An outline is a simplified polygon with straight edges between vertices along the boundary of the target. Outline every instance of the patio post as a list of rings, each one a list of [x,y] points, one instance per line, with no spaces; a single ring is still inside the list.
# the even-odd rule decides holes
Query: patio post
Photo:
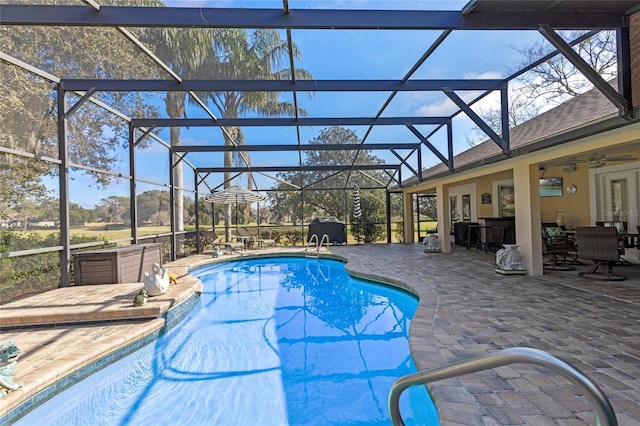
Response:
[[[67,115],[66,90],[59,84],[57,85],[58,121],[58,146],[60,162],[59,169],[59,185],[60,229],[62,250],[60,252],[60,263],[61,277],[60,286],[65,287],[70,286],[71,278],[71,268],[70,270],[71,259],[69,221],[69,185],[68,166],[69,162],[67,140]]]
[[[515,226],[516,242],[524,258],[524,266],[528,275],[543,275],[543,266],[540,207],[539,176],[538,164],[528,164],[524,162],[514,165],[513,172],[515,201]]]
[[[414,218],[413,209],[414,208],[413,201],[413,193],[404,192],[402,193],[403,199],[403,212],[404,220],[403,218],[404,228],[404,243],[414,243],[414,223],[413,216]]]
[[[438,238],[440,242],[441,253],[451,253],[451,240],[450,231],[452,226],[451,221],[451,213],[450,209],[448,185],[438,184],[436,186],[437,208],[437,224]]]

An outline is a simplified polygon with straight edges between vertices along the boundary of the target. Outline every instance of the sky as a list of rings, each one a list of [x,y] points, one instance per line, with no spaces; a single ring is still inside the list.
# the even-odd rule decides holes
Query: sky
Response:
[[[402,79],[439,35],[441,31],[361,31],[339,30],[292,30],[292,39],[301,52],[303,58],[294,65],[309,71],[315,79]],[[522,60],[518,49],[531,44],[542,37],[535,31],[454,31],[411,77],[417,79],[502,78],[512,73],[516,64]],[[391,93],[356,92],[336,93],[319,92],[311,96],[298,94],[298,104],[312,117],[346,117],[375,116]],[[444,94],[435,92],[399,92],[381,116],[402,116],[449,115],[457,109]],[[410,9],[460,10],[467,1],[369,1],[289,0],[289,8],[361,9],[385,9],[389,8]],[[128,195],[128,182],[113,184],[105,191],[98,191],[89,177],[72,172],[71,201],[91,209],[103,198],[113,195]],[[140,152],[137,157],[138,177],[152,181],[168,182],[167,151],[157,144]],[[270,128],[244,127],[246,144],[297,144],[296,128]],[[282,1],[222,1],[170,0],[167,5],[181,7],[207,7],[282,8]],[[382,126],[374,129],[368,136],[366,142],[417,142],[417,138],[405,126]],[[219,127],[181,129],[182,145],[223,144]],[[454,151],[458,153],[469,147],[468,139],[474,137],[472,121],[462,114],[454,119]],[[298,152],[256,153],[250,154],[253,165],[296,165]],[[197,167],[222,166],[222,154],[190,154],[188,160]],[[318,136],[320,127],[301,127],[300,142],[305,143]],[[430,141],[442,152],[446,152],[446,134],[442,128]],[[423,152],[423,168],[437,164],[438,159],[425,148]],[[189,107],[186,114],[191,118],[204,118],[208,115],[200,107]],[[278,182],[257,174],[259,189],[269,188]],[[389,152],[374,151],[383,159],[397,164],[398,159]],[[128,163],[125,151],[120,156],[123,160],[118,167],[123,174],[128,174]],[[165,188],[140,182],[137,191]],[[465,101],[477,97],[481,92],[458,93]],[[166,117],[162,97],[154,101],[162,116]],[[368,127],[350,127],[362,139]],[[415,126],[426,136],[434,126]],[[222,183],[219,176],[210,178],[210,185],[214,187]],[[186,187],[193,188],[193,179],[188,173],[185,178]],[[483,103],[496,104],[498,96],[490,96]],[[168,129],[158,135],[169,143]],[[235,182],[246,186],[246,178]],[[405,169],[403,179],[412,176]],[[285,95],[282,100],[292,100],[291,95]]]

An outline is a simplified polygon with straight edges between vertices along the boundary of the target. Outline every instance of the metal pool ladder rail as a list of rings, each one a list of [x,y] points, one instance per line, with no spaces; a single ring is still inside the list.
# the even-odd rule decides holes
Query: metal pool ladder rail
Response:
[[[582,388],[593,410],[597,426],[618,426],[617,418],[609,401],[600,388],[590,379],[577,369],[566,362],[544,351],[523,347],[516,347],[502,350],[438,367],[425,370],[402,377],[393,384],[390,391],[388,400],[390,416],[394,425],[404,425],[399,407],[400,394],[409,387],[447,379],[467,374],[516,363],[526,363],[540,365],[561,374],[573,384]]]
[[[327,248],[329,247],[329,238],[327,234],[323,235],[319,243],[317,234],[313,234],[309,240],[308,239],[307,245],[305,249],[305,258],[308,257],[308,253],[309,247],[313,247],[316,248],[316,257],[319,257],[320,248],[321,248],[323,244],[326,244]]]

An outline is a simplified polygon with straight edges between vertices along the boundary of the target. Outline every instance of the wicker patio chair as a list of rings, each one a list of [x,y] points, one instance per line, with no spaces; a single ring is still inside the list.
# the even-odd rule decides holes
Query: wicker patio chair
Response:
[[[563,271],[574,270],[575,268],[569,264],[579,264],[577,260],[576,247],[573,243],[569,241],[568,237],[561,228],[554,224],[554,226],[542,226],[542,233],[543,245],[542,243],[543,257],[546,258],[543,264],[544,269]]]
[[[627,279],[624,275],[613,272],[613,265],[620,259],[617,231],[615,227],[578,227],[576,230],[576,236],[579,258],[583,260],[592,260],[596,265],[588,271],[579,273],[579,275],[585,278],[612,281],[617,281]]]

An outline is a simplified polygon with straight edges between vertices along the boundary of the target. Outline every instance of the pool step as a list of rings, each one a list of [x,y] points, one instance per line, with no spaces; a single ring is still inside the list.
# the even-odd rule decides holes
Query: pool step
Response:
[[[177,286],[171,285],[167,293],[154,297],[150,297],[145,305],[137,307],[133,307],[133,300],[137,293],[145,286],[141,283],[109,284],[65,287],[52,290],[0,306],[0,327],[4,330],[9,328],[48,325],[101,322],[117,320],[137,320],[157,318],[170,309],[188,298],[195,292],[201,292],[201,282],[193,277],[185,276]]]
[[[2,330],[3,340],[13,340],[21,351],[21,355],[18,360],[15,373],[15,380],[23,383],[22,387],[0,398],[0,424],[11,424],[10,419],[18,415],[37,403],[36,399],[47,397],[40,392],[55,392],[57,386],[61,386],[67,381],[72,382],[89,374],[92,370],[111,361],[110,355],[136,342],[144,342],[145,338],[160,330],[166,324],[163,318],[155,318],[130,322],[111,322],[95,323],[91,325],[65,324],[49,327],[41,327],[26,329]]]

